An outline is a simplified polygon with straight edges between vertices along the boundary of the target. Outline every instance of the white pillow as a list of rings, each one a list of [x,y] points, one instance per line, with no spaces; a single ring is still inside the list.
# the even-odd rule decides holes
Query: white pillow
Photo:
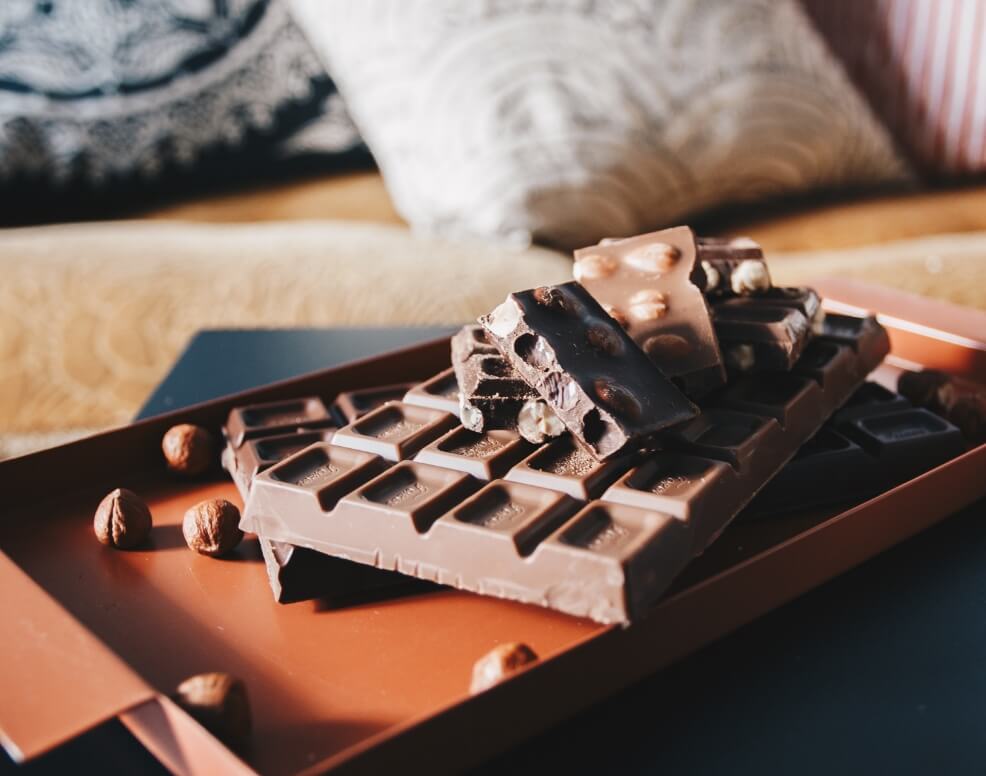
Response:
[[[889,140],[794,0],[509,0],[502,2],[442,0],[292,0],[301,25],[324,58],[384,176],[398,209],[415,226],[431,232],[536,239],[568,247],[589,244],[605,236],[639,233],[681,220],[687,214],[729,201],[750,200],[808,188],[885,183],[910,176]]]

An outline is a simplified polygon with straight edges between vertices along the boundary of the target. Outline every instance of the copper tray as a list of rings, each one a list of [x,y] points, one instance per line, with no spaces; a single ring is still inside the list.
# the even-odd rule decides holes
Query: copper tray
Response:
[[[18,759],[29,759],[115,715],[168,767],[178,773],[290,773],[418,767],[445,770],[466,766],[523,739],[818,585],[986,495],[986,444],[849,511],[816,511],[781,521],[735,524],[689,568],[649,618],[629,628],[607,627],[542,609],[444,589],[332,610],[315,601],[285,606],[272,602],[256,541],[247,541],[235,557],[224,562],[194,555],[184,547],[179,523],[186,506],[211,495],[238,500],[231,482],[179,482],[164,472],[158,447],[163,430],[180,420],[218,427],[234,404],[316,393],[329,398],[342,390],[428,377],[448,364],[446,339],[207,403],[0,464],[0,486],[5,498],[0,524],[0,603],[6,631],[0,642],[0,742]],[[892,381],[895,365],[931,365],[986,383],[986,315],[886,290],[834,280],[818,284],[832,308],[874,308],[891,332],[892,354],[881,376]],[[183,677],[206,670],[226,670],[245,679],[256,718],[252,749],[240,760],[171,702],[166,695]],[[145,495],[156,519],[150,548],[128,552],[110,551],[93,540],[90,519],[102,494],[121,485]],[[467,694],[472,663],[493,646],[509,639],[527,642],[544,658],[534,667],[476,698]]]

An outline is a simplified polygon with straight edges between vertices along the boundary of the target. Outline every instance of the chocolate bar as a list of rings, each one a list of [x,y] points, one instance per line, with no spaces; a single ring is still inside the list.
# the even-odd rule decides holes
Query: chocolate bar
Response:
[[[699,411],[641,351],[627,333],[602,308],[584,287],[574,282],[510,294],[507,300],[480,321],[498,348],[527,383],[533,386],[571,433],[601,461],[649,444],[660,430],[693,416]]]
[[[902,396],[873,383],[866,383],[855,393],[846,406],[834,415],[750,504],[742,518],[752,520],[760,517],[840,503],[857,502],[876,495],[943,463],[964,452],[966,447],[962,434],[956,427],[922,408],[915,408]]]
[[[715,328],[727,366],[741,372],[762,371],[786,371],[792,368],[806,346],[821,310],[819,296],[810,289],[785,289],[775,288],[764,294],[754,297],[734,297],[713,304]]]
[[[465,427],[476,432],[491,430],[518,430],[525,439],[535,444],[560,435],[565,429],[563,424],[491,343],[482,327],[476,324],[463,327],[451,340],[453,368],[460,388],[459,417]]]
[[[257,474],[316,442],[327,442],[335,434],[335,427],[323,426],[332,416],[319,397],[305,397],[300,399],[239,407],[232,410],[223,431],[226,444],[221,457],[223,466],[231,476],[245,504],[253,481]],[[344,562],[321,553],[280,542],[273,542],[258,533],[258,540],[275,602],[284,603],[327,597],[340,602],[356,594],[406,587],[407,580],[399,576]]]
[[[708,304],[702,290],[694,281],[703,274],[697,263],[698,251],[694,234],[687,226],[665,230],[575,251],[574,276],[589,292],[627,331],[633,340],[666,376],[673,379],[689,396],[702,396],[725,382],[725,374]]]
[[[226,444],[221,456],[222,465],[230,474],[245,503],[253,479],[257,473],[316,441],[328,441],[339,424],[336,419],[320,398],[312,396],[293,400],[264,403],[233,408],[222,431]]]
[[[445,456],[423,458],[423,451],[443,448],[435,440],[419,449],[397,445],[386,450],[401,459],[386,460],[371,449],[354,450],[334,443],[347,435],[340,429],[332,443],[317,443],[257,476],[241,525],[281,541],[471,591],[540,605],[603,622],[625,622],[644,616],[691,557],[706,546],[879,364],[889,347],[885,331],[876,325],[858,327],[854,343],[822,338],[812,360],[778,377],[778,385],[768,392],[769,374],[750,375],[711,400],[702,414],[660,435],[666,449],[598,461],[566,436],[540,447],[507,470],[503,479],[490,479],[509,465],[493,460],[516,438],[483,439],[446,433]]]
[[[698,256],[704,277],[701,286],[709,298],[756,295],[767,292],[773,285],[760,245],[746,237],[726,239],[704,237],[697,240]]]
[[[400,383],[398,384],[368,388],[345,392],[338,395],[334,404],[334,408],[344,423],[350,423],[388,402],[401,400],[413,385],[409,383]]]

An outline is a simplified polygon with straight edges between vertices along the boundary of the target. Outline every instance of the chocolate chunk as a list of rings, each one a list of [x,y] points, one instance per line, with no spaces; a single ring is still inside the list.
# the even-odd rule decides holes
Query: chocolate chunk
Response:
[[[719,348],[706,299],[695,279],[704,277],[698,262],[699,251],[693,232],[688,227],[679,227],[582,249],[575,252],[574,276],[621,326],[664,374],[674,380],[689,396],[699,396],[721,385],[725,380]],[[598,336],[594,334],[589,337],[594,347],[599,347]]]
[[[652,443],[655,433],[696,414],[698,409],[672,384],[582,286],[573,282],[550,288],[550,292],[532,290],[511,294],[504,303],[480,320],[489,336],[526,382],[533,387],[566,426],[600,461]],[[588,332],[606,332],[605,337],[623,345],[617,353],[592,346]],[[563,300],[559,304],[543,305],[537,297]]]
[[[791,369],[800,356],[812,334],[812,322],[819,309],[818,295],[807,289],[802,291],[774,289],[778,294],[753,297],[737,297],[713,304],[715,327],[727,366],[740,372],[761,371],[785,371]]]

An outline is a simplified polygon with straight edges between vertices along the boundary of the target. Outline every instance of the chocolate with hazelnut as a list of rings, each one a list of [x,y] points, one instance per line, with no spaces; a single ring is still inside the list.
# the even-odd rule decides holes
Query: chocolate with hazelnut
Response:
[[[177,473],[187,475],[195,475],[203,473],[213,465],[216,450],[212,435],[202,427],[190,424],[180,424],[168,429],[162,440],[162,450],[169,469]]]
[[[146,504],[132,491],[118,487],[102,499],[96,510],[94,518],[94,530],[97,538],[102,544],[121,549],[130,549],[142,543],[148,537],[152,524],[151,514]]]
[[[237,546],[244,536],[239,527],[240,513],[237,507],[224,499],[208,499],[198,503],[186,511],[182,525],[183,535],[189,547],[199,553],[213,557],[219,557],[229,552]]]

